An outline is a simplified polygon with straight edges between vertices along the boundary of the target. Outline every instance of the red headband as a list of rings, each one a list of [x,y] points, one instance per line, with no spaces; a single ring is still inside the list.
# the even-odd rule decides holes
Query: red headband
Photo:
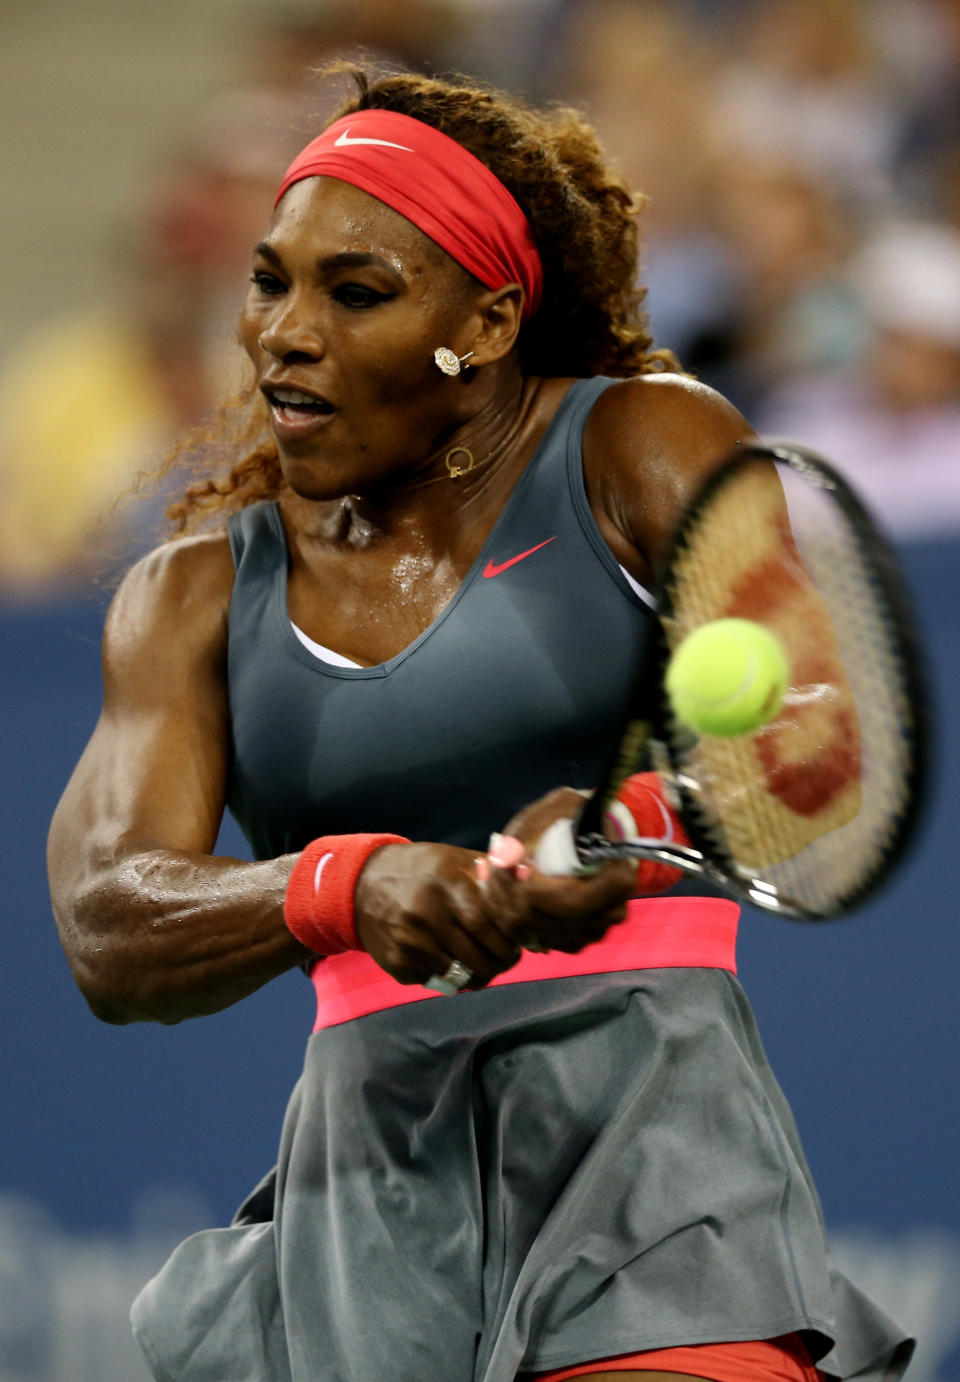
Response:
[[[332,176],[373,195],[408,219],[488,288],[496,289],[514,281],[524,290],[524,317],[536,312],[542,293],[542,266],[527,219],[511,193],[484,164],[453,139],[421,121],[399,113],[367,109],[334,122],[296,157],[283,178],[275,205],[294,182],[316,175]]]

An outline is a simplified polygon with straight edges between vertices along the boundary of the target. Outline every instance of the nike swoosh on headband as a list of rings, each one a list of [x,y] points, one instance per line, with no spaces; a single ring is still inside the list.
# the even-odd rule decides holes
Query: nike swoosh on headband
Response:
[[[490,559],[483,572],[484,578],[492,578],[544,547],[556,539],[556,535],[548,539],[500,564],[496,564]]]
[[[334,146],[367,145],[379,145],[411,152],[416,152],[412,148],[384,140],[370,137],[350,137],[348,129],[343,131],[334,142]]]

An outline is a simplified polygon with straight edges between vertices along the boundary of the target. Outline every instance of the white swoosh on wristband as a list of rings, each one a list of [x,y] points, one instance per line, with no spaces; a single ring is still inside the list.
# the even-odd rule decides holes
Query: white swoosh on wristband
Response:
[[[334,146],[365,145],[378,145],[410,152],[416,152],[412,148],[376,138],[364,137],[349,137],[349,130],[345,130],[337,138]]]
[[[318,861],[316,866],[313,885],[315,895],[318,893],[323,871],[328,862],[334,857],[332,851],[323,855]]]

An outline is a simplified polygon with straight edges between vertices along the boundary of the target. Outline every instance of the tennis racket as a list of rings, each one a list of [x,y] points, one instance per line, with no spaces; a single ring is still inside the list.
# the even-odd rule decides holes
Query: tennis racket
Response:
[[[679,522],[659,590],[649,652],[607,769],[576,820],[556,822],[540,840],[534,859],[544,873],[584,873],[610,857],[652,858],[697,875],[747,902],[787,917],[820,920],[845,914],[868,898],[887,878],[915,832],[925,777],[928,732],[921,650],[903,576],[891,549],[849,484],[824,459],[799,445],[763,441],[743,447],[707,479]],[[698,737],[674,716],[663,684],[670,656],[685,636],[704,624],[729,615],[752,619],[772,630],[787,654],[791,674],[783,705],[769,724],[735,738]],[[610,840],[602,832],[605,813],[629,774],[655,767],[692,843],[687,846],[652,839]]]

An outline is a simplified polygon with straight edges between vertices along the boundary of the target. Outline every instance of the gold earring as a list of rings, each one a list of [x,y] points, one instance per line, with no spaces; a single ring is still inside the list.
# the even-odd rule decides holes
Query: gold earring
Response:
[[[457,357],[454,351],[447,347],[438,347],[434,353],[434,360],[438,368],[445,374],[449,376],[455,376],[459,374],[463,363],[474,355],[472,351],[461,357]]]

